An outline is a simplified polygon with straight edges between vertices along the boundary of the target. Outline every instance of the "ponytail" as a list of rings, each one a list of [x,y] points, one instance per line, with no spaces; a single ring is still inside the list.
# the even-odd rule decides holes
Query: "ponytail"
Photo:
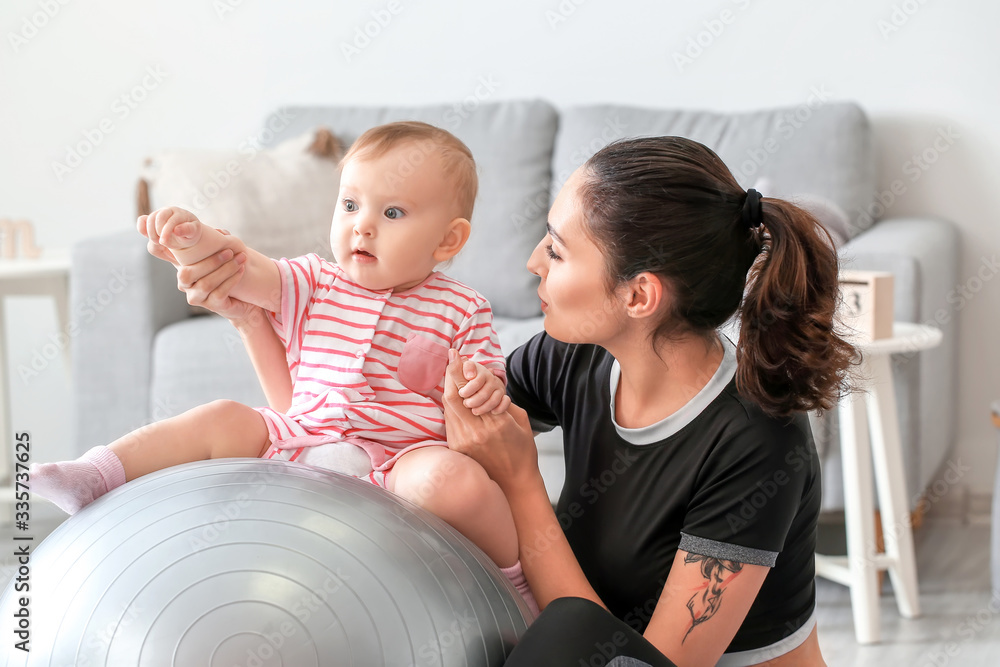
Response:
[[[737,346],[737,386],[741,394],[760,405],[766,413],[784,417],[796,411],[827,410],[834,406],[845,384],[849,367],[855,362],[856,351],[835,329],[835,313],[839,296],[838,283],[838,260],[830,234],[808,213],[791,203],[766,197],[762,202],[762,251],[751,267],[747,279],[747,286],[740,310],[740,334]]]

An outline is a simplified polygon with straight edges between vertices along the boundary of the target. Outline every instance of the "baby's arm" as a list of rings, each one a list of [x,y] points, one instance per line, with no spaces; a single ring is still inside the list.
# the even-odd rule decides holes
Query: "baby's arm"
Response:
[[[479,416],[488,412],[501,415],[511,403],[506,394],[506,369],[498,338],[492,324],[492,310],[488,302],[481,296],[471,307],[461,325],[452,346],[464,360],[463,372],[468,383],[458,393],[464,399],[464,405]]]
[[[274,410],[284,413],[290,408],[292,397],[292,382],[286,356],[285,346],[261,310],[255,310],[252,316],[239,323],[234,323],[239,331],[269,405]]]
[[[180,265],[190,265],[211,256],[225,247],[231,247],[234,253],[246,252],[245,275],[231,290],[231,297],[262,307],[273,312],[281,312],[281,288],[279,272],[273,261],[260,253],[249,248],[234,236],[226,235],[200,222],[193,213],[177,207],[169,207],[156,210],[148,216],[140,216],[137,225],[141,233],[170,249]]]

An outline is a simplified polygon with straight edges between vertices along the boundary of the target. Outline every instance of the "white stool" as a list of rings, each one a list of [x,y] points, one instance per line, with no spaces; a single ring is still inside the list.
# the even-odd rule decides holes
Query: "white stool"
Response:
[[[862,645],[877,642],[880,636],[878,570],[887,570],[895,593],[900,614],[909,619],[920,615],[918,585],[910,516],[899,435],[899,426],[890,355],[930,349],[941,343],[943,333],[934,327],[896,321],[892,338],[855,343],[864,357],[855,391],[842,399],[838,407],[844,484],[847,557],[816,555],[817,575],[850,586],[856,639]],[[873,486],[873,461],[875,485],[882,517],[885,554],[877,554]]]

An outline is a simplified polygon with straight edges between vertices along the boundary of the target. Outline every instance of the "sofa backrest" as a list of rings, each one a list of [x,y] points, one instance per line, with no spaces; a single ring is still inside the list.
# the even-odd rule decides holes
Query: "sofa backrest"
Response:
[[[476,159],[480,186],[472,221],[472,233],[466,246],[445,270],[447,274],[477,289],[489,300],[496,314],[503,317],[524,318],[540,315],[536,278],[524,268],[533,248],[545,234],[553,148],[558,121],[556,109],[543,101],[514,101],[480,104],[474,100],[447,105],[412,107],[292,107],[274,113],[270,126],[279,130],[265,135],[268,146],[310,131],[319,126],[327,126],[347,147],[365,130],[378,125],[399,120],[423,121],[450,131],[467,144]]]
[[[608,105],[574,107],[560,111],[560,126],[553,157],[553,192],[557,191],[572,172],[598,150],[615,139],[642,136],[677,135],[698,141],[713,149],[729,167],[744,188],[752,187],[763,179],[769,183],[763,196],[818,197],[831,201],[842,209],[851,222],[864,218],[875,197],[874,162],[869,121],[863,111],[854,103],[818,102],[811,104],[744,113],[718,113],[699,111],[660,110]],[[852,223],[847,231],[851,237],[861,231],[859,225]]]

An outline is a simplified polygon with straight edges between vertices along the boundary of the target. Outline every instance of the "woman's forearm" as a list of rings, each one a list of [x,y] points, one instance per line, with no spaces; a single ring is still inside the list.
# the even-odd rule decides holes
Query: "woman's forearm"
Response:
[[[262,310],[258,309],[246,320],[236,324],[267,400],[269,406],[279,412],[287,412],[291,405],[292,393],[292,383],[284,345],[268,321]]]
[[[558,597],[579,597],[589,599],[605,607],[585,576],[562,530],[550,503],[541,475],[536,469],[531,475],[503,489],[508,498],[516,527],[521,564],[539,607],[543,608]]]

